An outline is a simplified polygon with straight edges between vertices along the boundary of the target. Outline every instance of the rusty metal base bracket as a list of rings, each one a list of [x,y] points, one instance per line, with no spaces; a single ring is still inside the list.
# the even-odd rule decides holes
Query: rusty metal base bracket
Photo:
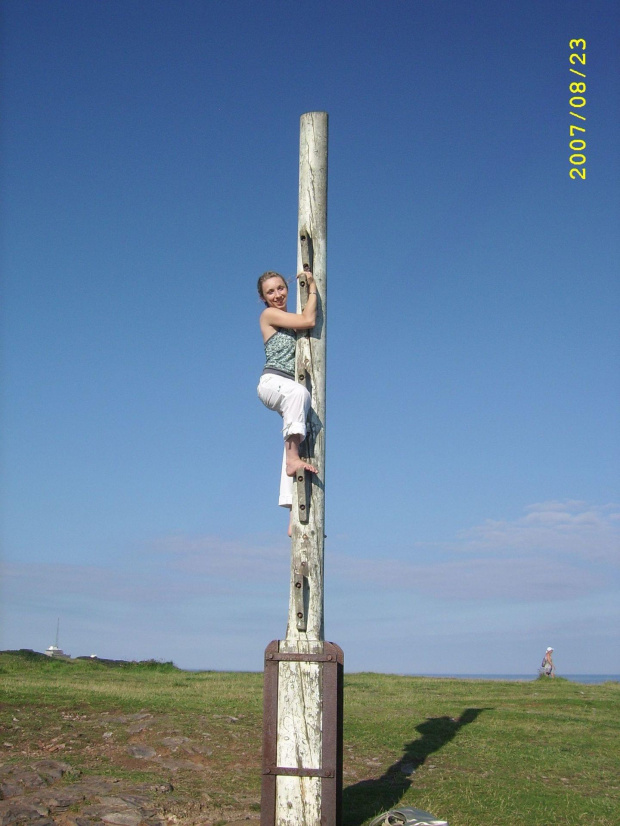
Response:
[[[261,800],[261,826],[275,826],[276,784],[278,776],[321,777],[321,826],[341,826],[342,817],[343,715],[343,669],[344,655],[339,646],[330,642],[323,642],[323,653],[308,654],[279,652],[279,640],[270,642],[265,652],[262,785]],[[322,744],[321,767],[311,768],[277,766],[277,733],[279,662],[319,662],[322,672]]]

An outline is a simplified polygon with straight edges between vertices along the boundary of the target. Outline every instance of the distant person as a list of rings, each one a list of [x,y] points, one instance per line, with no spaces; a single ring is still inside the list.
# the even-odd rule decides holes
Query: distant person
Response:
[[[542,673],[549,677],[555,677],[555,668],[553,663],[552,654],[554,649],[552,647],[548,647],[547,649],[541,665]]]
[[[306,278],[309,290],[308,300],[302,313],[292,313],[287,311],[288,286],[283,276],[273,271],[267,271],[258,280],[258,294],[266,306],[260,317],[260,326],[265,348],[266,361],[258,386],[258,396],[265,406],[278,412],[283,420],[284,453],[281,473],[279,505],[292,509],[293,489],[293,478],[298,470],[303,469],[316,474],[317,469],[299,456],[299,446],[306,436],[306,419],[310,408],[311,398],[306,388],[295,380],[296,331],[312,329],[316,323],[317,289],[311,272],[299,273]],[[290,515],[288,533],[291,534]]]

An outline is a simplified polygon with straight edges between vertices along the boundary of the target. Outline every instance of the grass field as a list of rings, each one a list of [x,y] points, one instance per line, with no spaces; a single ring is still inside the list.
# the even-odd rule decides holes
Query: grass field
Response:
[[[549,823],[574,826],[617,826],[620,822],[619,776],[620,684],[584,685],[556,679],[520,683],[407,677],[364,673],[345,674],[343,826],[361,826],[379,813],[401,804],[427,809],[453,826],[528,826]],[[259,817],[262,720],[262,673],[183,672],[170,664],[151,663],[114,665],[91,661],[61,661],[22,652],[0,652],[2,764],[50,756],[60,758],[82,772],[156,782],[174,778],[174,797],[169,805],[180,822],[223,824],[244,817]],[[154,763],[131,754],[132,745],[157,747],[160,763]],[[184,753],[186,765],[166,767],[165,763]]]

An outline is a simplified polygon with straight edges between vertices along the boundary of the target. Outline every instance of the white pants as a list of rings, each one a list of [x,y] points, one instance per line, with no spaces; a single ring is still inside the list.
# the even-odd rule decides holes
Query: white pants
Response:
[[[282,416],[283,422],[282,434],[285,441],[289,436],[298,434],[305,438],[306,434],[306,421],[311,402],[311,397],[305,387],[292,379],[274,374],[263,374],[260,379],[258,387],[258,395],[263,404],[270,409],[276,411]],[[286,475],[286,447],[283,454],[280,484],[279,505],[285,507],[291,507],[293,496],[293,477]]]

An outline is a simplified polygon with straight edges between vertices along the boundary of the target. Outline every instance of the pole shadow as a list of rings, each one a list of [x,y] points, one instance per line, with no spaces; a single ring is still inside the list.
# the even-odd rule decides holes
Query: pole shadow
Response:
[[[379,777],[361,781],[343,790],[343,826],[359,826],[367,819],[394,808],[400,803],[404,794],[412,785],[411,775],[422,765],[430,755],[439,750],[453,739],[462,727],[474,722],[482,712],[491,709],[485,708],[468,708],[463,711],[459,718],[441,717],[427,719],[415,728],[422,736],[405,744],[402,757],[392,765]]]

